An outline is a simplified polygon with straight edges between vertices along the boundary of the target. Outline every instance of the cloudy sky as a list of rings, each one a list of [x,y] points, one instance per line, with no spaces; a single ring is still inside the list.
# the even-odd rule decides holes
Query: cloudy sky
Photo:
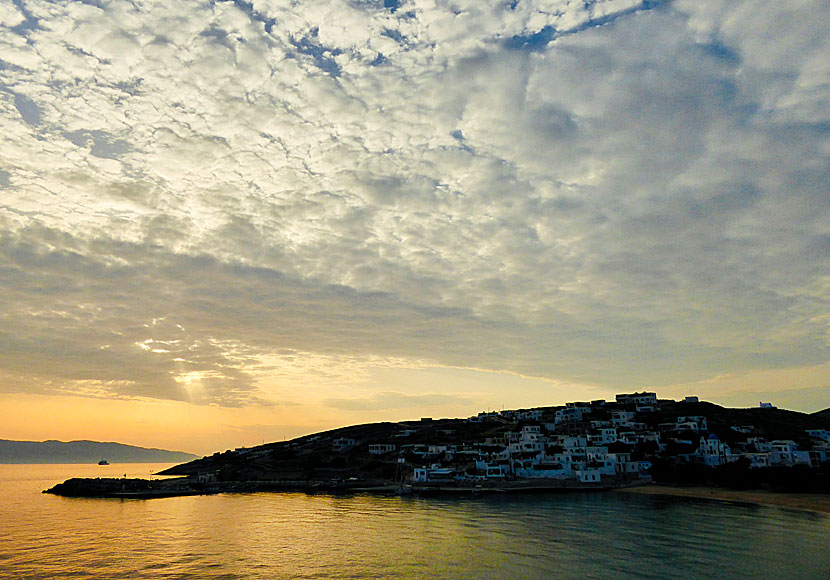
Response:
[[[358,422],[426,416],[465,416],[483,409],[551,404],[646,388],[672,398],[692,393],[725,405],[756,405],[759,398],[805,412],[830,407],[830,39],[830,9],[824,1],[634,0],[356,0],[296,1],[14,0],[0,3],[0,400],[5,410],[3,438],[106,438],[206,452]]]

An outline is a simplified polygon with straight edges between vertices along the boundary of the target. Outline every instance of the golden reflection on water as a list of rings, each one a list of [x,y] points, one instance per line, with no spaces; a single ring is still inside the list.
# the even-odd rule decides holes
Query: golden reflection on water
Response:
[[[813,578],[830,567],[830,518],[768,508],[753,508],[610,494],[584,494],[466,499],[414,498],[288,494],[230,494],[147,500],[105,500],[62,498],[39,492],[69,476],[102,475],[96,466],[0,466],[0,483],[4,491],[0,507],[0,578],[269,578],[701,578]],[[111,473],[147,475],[150,466],[114,467]],[[798,557],[782,557],[794,545],[798,545]]]

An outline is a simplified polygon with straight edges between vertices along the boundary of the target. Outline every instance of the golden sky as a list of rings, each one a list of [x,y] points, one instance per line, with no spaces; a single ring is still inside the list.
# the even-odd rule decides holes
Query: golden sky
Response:
[[[728,405],[757,404],[756,398],[806,412],[829,407],[830,215],[827,196],[830,95],[826,2],[758,3],[717,0],[635,3],[624,0],[585,3],[545,0],[512,3],[465,0],[450,5],[423,1],[290,3],[286,1],[61,3],[29,0],[0,4],[0,403],[6,415],[0,438],[108,439],[205,453],[362,421],[473,414],[479,410],[554,404],[647,388],[663,396],[694,394]]]
[[[430,367],[417,369],[376,368],[366,380],[351,385],[349,389],[318,390],[306,385],[296,388],[297,400],[285,405],[267,406],[226,407],[148,398],[109,398],[43,394],[39,395],[13,394],[3,396],[4,420],[3,438],[21,440],[70,440],[85,439],[127,442],[144,446],[187,451],[202,455],[242,446],[252,446],[348,425],[379,421],[409,420],[424,417],[467,417],[484,410],[554,405],[576,400],[615,399],[613,389],[577,384],[563,385],[544,379],[469,369]],[[827,387],[813,388],[809,386],[827,380],[828,364],[816,367],[723,376],[700,382],[667,386],[656,389],[661,398],[681,399],[690,394],[727,406],[740,407],[757,406],[760,401],[772,402],[784,408],[809,412],[825,408],[827,401]],[[385,391],[386,385],[394,385],[395,391]],[[335,393],[343,396],[336,398],[327,396]]]

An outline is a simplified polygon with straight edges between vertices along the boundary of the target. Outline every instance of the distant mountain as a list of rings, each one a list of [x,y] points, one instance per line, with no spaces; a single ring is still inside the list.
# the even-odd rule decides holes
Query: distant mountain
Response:
[[[0,439],[0,464],[69,463],[95,463],[103,459],[113,463],[176,463],[193,460],[199,456],[188,453],[151,448],[146,448],[111,442],[99,442],[86,440],[66,442],[51,440],[42,442],[5,440]]]

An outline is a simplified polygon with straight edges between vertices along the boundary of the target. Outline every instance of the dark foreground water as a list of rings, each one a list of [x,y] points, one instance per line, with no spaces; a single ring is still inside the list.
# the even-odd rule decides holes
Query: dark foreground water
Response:
[[[614,492],[442,499],[313,496],[301,494],[245,494],[141,500],[88,500],[42,495],[39,491],[72,476],[145,476],[163,466],[142,464],[102,466],[70,465],[0,466],[0,578],[183,578],[204,579],[364,578],[575,579],[595,578],[830,579],[830,517],[807,512],[696,500],[623,494]]]

